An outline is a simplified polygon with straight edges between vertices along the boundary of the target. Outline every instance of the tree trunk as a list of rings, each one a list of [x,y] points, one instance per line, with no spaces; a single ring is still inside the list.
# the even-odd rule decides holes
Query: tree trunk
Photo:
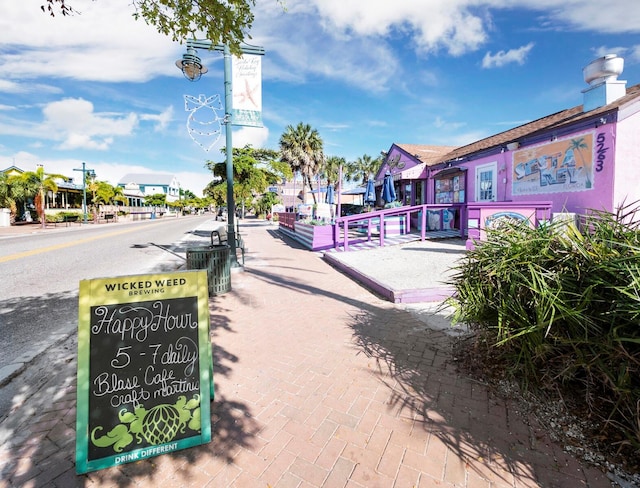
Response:
[[[35,206],[40,219],[41,225],[43,229],[46,228],[46,219],[44,205],[44,200],[41,193],[39,192],[35,195],[34,202]]]
[[[311,192],[314,204],[318,203],[317,202],[315,193],[313,193],[312,178],[311,178],[307,175],[305,175],[306,180],[309,187],[310,191]]]

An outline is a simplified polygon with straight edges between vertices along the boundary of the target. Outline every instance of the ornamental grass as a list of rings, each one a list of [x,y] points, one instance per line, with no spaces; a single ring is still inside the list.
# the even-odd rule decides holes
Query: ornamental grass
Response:
[[[640,448],[640,226],[638,204],[623,206],[614,213],[591,211],[580,224],[552,223],[533,228],[511,223],[487,232],[487,238],[459,262],[451,282],[457,293],[447,302],[454,307],[454,321],[468,324],[473,333],[474,355],[481,351],[493,371],[517,382],[526,389],[553,391],[572,398],[580,413],[597,422],[600,436],[621,452],[638,452]]]

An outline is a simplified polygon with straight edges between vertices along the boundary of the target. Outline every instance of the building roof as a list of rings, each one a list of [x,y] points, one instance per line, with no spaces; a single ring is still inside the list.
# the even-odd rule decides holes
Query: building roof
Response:
[[[8,174],[13,173],[24,173],[24,171],[14,165],[11,166],[3,170],[0,170],[0,173]]]
[[[406,144],[395,143],[393,144],[406,153],[428,166],[439,163],[445,155],[456,149],[456,146],[442,146],[428,145]]]
[[[626,95],[608,104],[585,113],[582,104],[544,117],[461,147],[454,149],[441,157],[435,164],[458,160],[484,151],[505,148],[507,144],[534,138],[542,133],[562,132],[580,122],[586,123],[594,119],[598,120],[606,114],[618,109],[640,98],[640,83],[627,88]],[[614,121],[607,118],[608,123]]]
[[[142,173],[138,174],[134,173],[130,173],[121,178],[117,185],[126,185],[130,183],[135,183],[139,185],[163,185],[170,186],[175,178],[175,176],[170,174]]]

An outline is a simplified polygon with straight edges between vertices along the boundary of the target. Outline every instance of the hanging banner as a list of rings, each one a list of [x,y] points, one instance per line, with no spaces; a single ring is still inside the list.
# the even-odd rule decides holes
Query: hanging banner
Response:
[[[232,120],[233,125],[256,127],[262,127],[262,97],[261,74],[261,56],[245,54],[241,57],[232,56],[232,75],[233,97]]]
[[[211,343],[209,333],[209,307],[206,270],[85,280],[80,282],[79,301],[76,454],[76,470],[79,474],[144,459],[210,442],[211,436],[210,402],[213,395]]]

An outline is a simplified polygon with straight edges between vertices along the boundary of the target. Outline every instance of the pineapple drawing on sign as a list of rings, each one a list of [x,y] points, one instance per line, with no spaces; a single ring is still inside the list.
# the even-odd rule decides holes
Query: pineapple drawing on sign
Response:
[[[224,116],[220,116],[223,111],[219,94],[209,97],[201,94],[197,97],[189,95],[184,95],[185,105],[185,110],[190,112],[187,121],[187,127],[190,137],[207,152],[216,144],[220,137]]]

